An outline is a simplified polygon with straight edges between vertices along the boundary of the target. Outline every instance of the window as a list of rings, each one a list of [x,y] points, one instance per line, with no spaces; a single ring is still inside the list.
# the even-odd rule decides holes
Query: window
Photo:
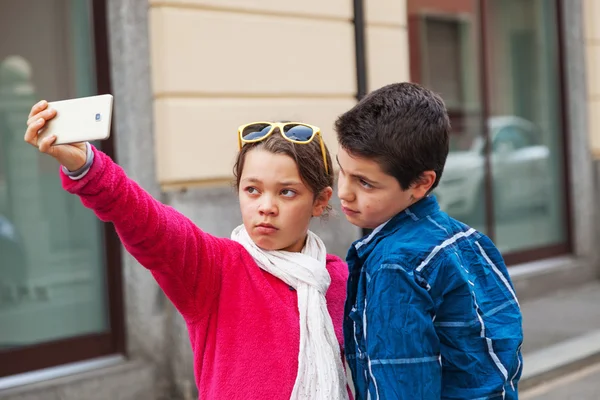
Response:
[[[558,1],[537,0],[408,0],[411,78],[441,94],[446,102],[452,123],[451,148],[444,174],[435,194],[444,210],[492,237],[510,264],[569,252],[567,191],[565,181],[565,131],[563,127],[560,63]]]
[[[31,106],[41,98],[55,100],[92,95],[108,91],[104,1],[50,0],[42,2],[28,0],[3,4],[0,16],[0,36],[12,39],[0,41],[0,255],[0,377],[123,351],[123,330],[117,242],[111,227],[100,223],[92,212],[84,208],[78,198],[62,191],[55,161],[38,153],[23,142],[24,126]]]

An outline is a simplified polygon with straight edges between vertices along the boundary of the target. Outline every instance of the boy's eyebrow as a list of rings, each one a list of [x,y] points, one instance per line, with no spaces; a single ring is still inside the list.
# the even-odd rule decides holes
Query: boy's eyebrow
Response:
[[[339,168],[343,170],[339,161],[338,155],[335,156],[336,160],[337,164],[338,164]]]
[[[365,176],[360,174],[353,173],[349,176],[356,178],[372,183],[378,183],[375,181]],[[336,160],[340,169],[343,171],[343,169],[340,164],[339,161],[337,154],[336,156]]]
[[[350,174],[352,177],[357,178],[361,180],[363,180],[370,183],[378,183],[372,179],[360,174]]]

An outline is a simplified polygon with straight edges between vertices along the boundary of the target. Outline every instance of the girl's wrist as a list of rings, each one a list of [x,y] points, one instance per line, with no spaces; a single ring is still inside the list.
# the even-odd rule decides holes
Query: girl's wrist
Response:
[[[67,165],[62,164],[62,171],[68,176],[73,179],[81,179],[89,170],[93,162],[94,154],[90,144],[86,142],[86,158],[82,162],[74,163],[70,163]]]

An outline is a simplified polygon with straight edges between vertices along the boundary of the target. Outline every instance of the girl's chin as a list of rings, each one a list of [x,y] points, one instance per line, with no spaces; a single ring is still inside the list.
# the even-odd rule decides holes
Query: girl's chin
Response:
[[[285,251],[300,251],[298,250],[289,249],[292,247],[297,247],[290,244],[282,243],[278,241],[270,240],[266,240],[262,236],[257,238],[252,238],[256,245],[260,248],[265,251],[276,251],[280,250]]]
[[[263,250],[269,251],[280,250],[283,246],[277,245],[279,244],[275,241],[266,239],[265,238],[261,236],[262,237],[254,237],[252,238],[256,245]]]

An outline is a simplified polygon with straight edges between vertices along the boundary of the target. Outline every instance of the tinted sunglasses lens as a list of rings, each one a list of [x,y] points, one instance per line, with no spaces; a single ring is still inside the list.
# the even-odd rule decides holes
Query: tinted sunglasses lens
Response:
[[[297,125],[289,124],[284,126],[284,134],[288,139],[300,142],[308,142],[312,137],[314,133],[313,129],[307,126],[303,125]]]
[[[268,134],[271,128],[271,124],[253,124],[244,128],[242,132],[242,138],[245,140],[255,140],[263,138]]]

